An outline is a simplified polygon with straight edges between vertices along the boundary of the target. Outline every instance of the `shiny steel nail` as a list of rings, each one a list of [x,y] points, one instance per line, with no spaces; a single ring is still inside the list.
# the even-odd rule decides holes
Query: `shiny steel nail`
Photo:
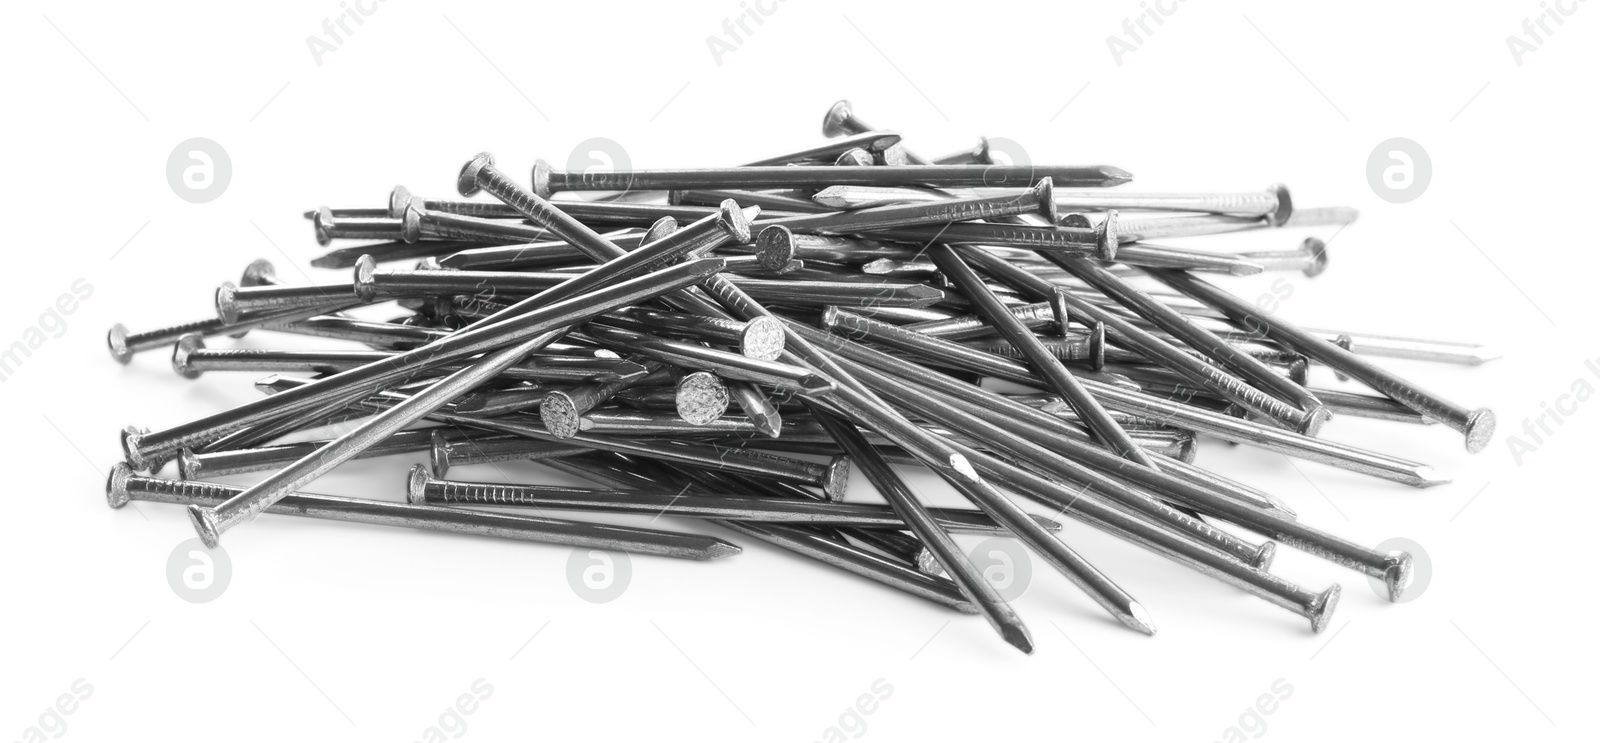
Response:
[[[1085,260],[1048,256],[1061,267],[1205,356],[1219,366],[1235,373],[1258,388],[1279,398],[1324,421],[1330,416],[1325,405],[1304,387],[1279,374],[1262,362],[1202,327],[1191,322],[1184,316],[1132,284]],[[1313,436],[1321,425],[1321,421],[1315,421],[1302,432]]]
[[[1053,223],[1057,216],[1052,198],[1053,182],[1050,177],[1039,178],[1030,188],[1007,192],[1002,195],[939,199],[922,202],[785,218],[777,222],[793,232],[827,234],[849,234],[869,231],[990,219],[1025,214],[1038,213]]]
[[[1275,227],[1343,226],[1353,221],[1357,215],[1355,210],[1343,208],[1319,208],[1315,209],[1297,209],[1281,224],[1274,224],[1271,218],[1240,217],[1221,215],[1205,215],[1170,217],[1152,217],[1137,219],[1124,219],[1119,225],[1118,233],[1121,242],[1134,242],[1173,237],[1190,237]]]
[[[298,307],[263,313],[240,315],[233,323],[218,317],[132,334],[120,323],[114,325],[107,333],[107,345],[113,359],[126,365],[136,353],[157,348],[167,348],[188,334],[209,337],[220,335],[235,335],[251,329],[294,322],[307,317],[345,308],[357,304],[348,297],[340,297],[334,302],[313,307]]]
[[[1130,191],[1099,192],[1092,190],[1056,192],[1056,203],[1062,209],[1100,211],[1114,209],[1195,212],[1202,212],[1252,218],[1266,218],[1270,226],[1281,226],[1287,222],[1294,211],[1287,187],[1281,184],[1274,184],[1262,192],[1222,193],[1141,193]]]
[[[700,259],[546,306],[506,322],[506,326],[531,320],[524,335],[498,338],[494,350],[472,365],[446,377],[424,391],[374,417],[326,447],[279,472],[214,508],[191,507],[188,515],[207,546],[215,546],[220,535],[238,524],[251,520],[267,506],[385,438],[495,376],[528,354],[559,338],[571,324],[690,285],[719,268],[720,261]],[[472,331],[462,331],[449,339],[471,338]],[[486,327],[485,331],[496,331],[500,325]],[[268,399],[280,399],[293,391]],[[391,368],[404,366],[390,362]]]
[[[668,203],[684,205],[713,205],[725,200],[732,200],[747,207],[760,207],[767,218],[780,218],[804,214],[826,212],[828,209],[792,192],[786,191],[758,191],[731,189],[682,189],[668,192]]]
[[[554,170],[542,159],[535,164],[533,172],[534,193],[546,197],[560,191],[823,188],[834,185],[899,185],[926,184],[935,186],[1021,188],[1033,187],[1041,178],[1051,178],[1058,187],[1102,187],[1118,185],[1132,180],[1131,173],[1111,166],[1081,166],[918,165],[896,166],[761,166],[757,167],[564,172]]]
[[[606,344],[679,367],[709,371],[728,379],[749,382],[784,390],[815,393],[830,390],[834,382],[810,369],[774,361],[762,361],[692,343],[668,340],[622,330],[596,323],[590,323],[585,332]]]
[[[220,371],[333,373],[392,358],[394,354],[382,351],[298,351],[267,349],[208,349],[199,335],[182,337],[174,347],[172,362],[175,371],[186,378],[197,378],[201,373]],[[503,377],[520,381],[549,380],[573,380],[604,381],[638,378],[647,372],[637,363],[620,359],[584,358],[543,355],[535,357],[507,370]],[[460,363],[443,366],[440,370],[451,371],[461,368]]]
[[[775,270],[797,260],[811,260],[850,264],[859,264],[882,258],[911,258],[919,252],[909,247],[843,236],[796,234],[781,224],[773,224],[760,229],[754,247],[762,264]]]
[[[1020,248],[1091,256],[1104,260],[1115,260],[1118,248],[1118,216],[1111,211],[1106,218],[1091,228],[1038,226],[997,223],[957,223],[934,227],[903,227],[874,230],[866,236],[909,242],[919,245],[927,245],[936,241],[951,245]]]
[[[1076,190],[1057,190],[1053,195],[1057,209],[1077,211],[1144,210],[1216,213],[1238,217],[1267,218],[1270,226],[1282,226],[1294,212],[1287,188],[1280,184],[1275,184],[1265,191],[1238,193],[1141,193],[1119,189],[1110,192],[1098,189]],[[818,203],[838,209],[858,209],[889,203],[907,203],[936,200],[939,196],[926,190],[911,188],[882,188],[870,190],[851,186],[839,186],[820,191],[815,198]]]
[[[450,532],[699,560],[715,559],[740,553],[740,547],[717,538],[694,534],[440,507],[325,495],[295,494],[280,499],[269,509],[273,513],[332,520]],[[244,488],[218,484],[139,477],[124,463],[115,464],[107,482],[107,499],[112,508],[119,508],[131,500],[170,503],[192,508],[211,507],[238,496]]]
[[[822,128],[824,136],[832,138],[841,138],[873,131],[873,127],[869,126],[854,115],[853,106],[848,100],[841,100],[832,105],[824,117]],[[911,165],[929,165],[929,161],[917,156],[904,148],[903,144],[896,143],[903,149],[903,155]]]
[[[830,405],[849,405],[852,418],[885,435],[894,430],[898,435],[896,443],[906,447],[909,441],[920,447],[918,455],[928,466],[975,502],[997,495],[984,487],[981,479],[972,473],[955,471],[965,460],[953,455],[947,445],[916,426],[886,405],[824,352],[801,337],[796,326],[786,321],[790,344],[784,358],[794,357],[835,379],[839,386],[827,398]],[[942,564],[1006,641],[1025,652],[1031,652],[1032,643],[1025,626],[1016,615],[975,572],[970,562],[937,526],[928,523],[929,518],[915,498],[894,499],[890,494],[892,480],[878,487],[922,540],[934,550]],[[708,290],[737,316],[745,319],[772,314],[729,281],[714,279],[707,283]]]
[[[551,327],[566,326],[553,318],[589,318],[591,308],[572,301],[574,297],[625,275],[635,275],[641,262],[652,262],[661,258],[642,250],[624,254],[539,295],[531,297],[447,337],[382,362],[343,372],[277,397],[247,404],[153,434],[131,429],[123,436],[124,451],[137,469],[145,457],[196,444],[300,406],[315,407],[331,399],[343,399],[440,365],[499,347],[515,339],[525,339]],[[721,267],[721,259],[696,259],[660,271],[657,280],[665,280],[668,275],[712,276]],[[633,279],[592,292],[625,300],[628,292],[641,292],[631,301],[620,301],[614,308],[634,304],[652,283]]]
[[[553,390],[541,397],[539,404],[539,415],[547,431],[559,438],[569,438],[579,432],[579,417],[600,404],[607,401],[620,390],[642,382],[641,379],[587,384],[563,390]],[[645,362],[652,371],[662,370],[662,366],[655,362]],[[485,411],[486,416],[495,414]],[[471,413],[462,409],[462,413]]]
[[[1214,436],[1231,442],[1249,444],[1297,458],[1320,463],[1421,488],[1450,483],[1450,478],[1433,467],[1315,438],[1147,395],[1123,385],[1083,378],[1084,385],[1109,409],[1140,417],[1156,425],[1173,426]],[[864,334],[875,342],[913,352],[925,363],[941,363],[1030,386],[1042,387],[1044,383],[1020,363],[968,347],[914,334],[892,332],[892,328],[851,321],[844,312],[835,314],[836,323],[851,327],[845,335]]]
[[[817,487],[832,498],[843,492],[847,485],[850,463],[848,458],[840,457],[825,465],[791,458],[705,444],[617,439],[577,433],[570,437],[558,438],[538,426],[508,418],[486,419],[450,414],[442,418],[486,430],[523,436],[540,441],[551,441],[601,450],[662,460],[717,471],[725,471]]]
[[[901,135],[891,131],[877,131],[867,130],[840,137],[832,138],[812,147],[792,151],[779,155],[745,163],[744,166],[771,166],[832,161],[842,154],[851,150],[860,149],[870,153],[882,151],[900,142]]]
[[[1098,442],[1118,455],[1148,467],[1156,466],[1150,458],[1106,412],[1059,360],[1045,348],[1034,333],[1011,315],[977,274],[949,246],[935,245],[929,251],[930,257],[939,265],[945,276],[952,280],[976,306],[978,313],[991,323],[1029,362],[1034,371],[1046,380],[1049,390],[1063,397],[1073,408]]]
[[[318,268],[343,269],[353,267],[360,256],[369,255],[379,263],[406,261],[430,258],[441,258],[462,251],[485,248],[492,245],[499,246],[500,241],[456,240],[425,240],[410,244],[401,242],[364,243],[359,245],[329,250],[312,259],[311,265]]]
[[[926,507],[887,463],[877,456],[876,451],[861,438],[854,425],[845,421],[834,421],[828,424],[840,445],[862,457],[863,472],[896,513],[930,550],[949,575],[1007,643],[1029,654],[1033,648],[1031,636],[1020,617],[976,569]],[[894,418],[886,408],[875,407],[872,399],[846,387],[836,397],[850,394],[862,407],[862,412],[876,412],[879,425]],[[965,461],[958,458],[950,461],[952,466],[964,465]]]
[[[250,472],[279,469],[294,462],[330,442],[323,440],[250,448],[200,453],[185,448],[177,458],[180,476],[187,480],[198,480]],[[451,434],[435,429],[401,431],[362,453],[358,458],[367,458],[430,451],[434,436],[445,438]]]
[[[949,340],[962,340],[996,335],[997,330],[982,317],[977,315],[964,315],[941,320],[928,321],[904,325],[902,329]],[[1052,326],[1057,323],[1056,311],[1051,303],[1043,302],[1006,308],[1008,313],[1027,328],[1035,330]]]
[[[990,143],[988,137],[980,137],[978,144],[971,148],[932,159],[932,164],[994,164],[990,147]]]
[[[424,210],[414,202],[407,206],[407,214],[418,222],[423,236],[431,239],[452,240],[469,240],[514,243],[531,243],[551,240],[554,235],[550,230],[528,224],[513,212],[513,219],[493,219],[442,212]]]
[[[614,324],[619,317],[629,323],[620,326],[640,333],[651,327],[656,332],[737,346],[743,356],[754,359],[770,361],[777,358],[783,351],[783,331],[780,323],[765,317],[746,322],[725,318],[656,311],[645,308],[631,308],[606,319]]]
[[[580,433],[625,438],[634,438],[670,435],[682,439],[703,439],[719,445],[731,445],[745,440],[727,438],[738,436],[752,436],[757,432],[750,419],[739,417],[730,418],[724,417],[715,418],[703,423],[692,423],[679,416],[632,411],[594,410],[579,417],[577,427]]]
[[[1222,254],[1142,243],[1119,246],[1116,261],[1127,265],[1160,268],[1173,268],[1241,276],[1255,275],[1265,270],[1262,265],[1242,255]]]
[[[1341,594],[1341,587],[1336,583],[1321,593],[1301,588],[1260,568],[1232,559],[1158,528],[1149,528],[1135,516],[1109,508],[1091,499],[1081,498],[1075,490],[1049,478],[1040,476],[981,452],[968,450],[967,454],[980,471],[1018,493],[1061,510],[1064,515],[1078,517],[1208,576],[1229,584],[1308,619],[1313,633],[1320,633],[1325,629]]]
[[[352,284],[335,284],[292,286],[279,285],[271,286],[238,287],[231,282],[224,282],[215,292],[215,304],[218,315],[225,323],[237,323],[249,313],[276,312],[305,308],[324,308],[357,304],[358,297]]]
[[[1075,316],[1105,324],[1115,342],[1139,352],[1197,384],[1205,386],[1228,400],[1297,431],[1315,430],[1325,416],[1300,410],[1257,389],[1238,377],[1197,358],[1111,313],[1060,290],[1052,284],[982,251],[972,251],[968,258],[987,273],[1011,285],[1027,289],[1036,299],[1059,295]]]
[[[904,524],[889,506],[809,500],[778,499],[742,494],[692,494],[677,490],[644,491],[634,490],[597,490],[564,487],[442,480],[429,475],[422,465],[412,467],[408,488],[408,502],[433,505],[527,507],[749,521],[888,528],[904,528]],[[980,510],[938,508],[930,510],[943,527],[955,533],[990,534],[1001,533],[1001,528]],[[1034,517],[1042,528],[1057,523],[1041,517]]]
[[[521,437],[473,432],[463,435],[459,429],[431,429],[429,448],[429,466],[436,477],[445,477],[452,467],[508,461],[533,461],[542,462],[552,459],[586,455],[593,451],[588,448],[553,442],[533,442]]]
[[[1428,391],[1352,353],[1282,319],[1269,314],[1219,288],[1182,272],[1155,270],[1150,274],[1170,287],[1218,309],[1240,324],[1261,330],[1274,340],[1352,377],[1419,413],[1440,422],[1464,435],[1467,451],[1476,453],[1486,447],[1492,437],[1496,416],[1487,408],[1469,409]]]
[[[321,207],[313,217],[314,234],[318,244],[326,246],[334,239],[354,239],[400,241],[414,244],[421,236],[420,215],[403,215],[399,218],[381,217],[336,217],[328,207]]]
[[[1033,551],[1087,594],[1126,626],[1146,634],[1153,634],[1155,629],[1144,609],[1121,589],[1057,538],[1040,527],[1007,496],[996,489],[973,469],[966,458],[935,437],[913,432],[914,426],[907,427],[879,416],[872,426],[931,465],[942,464],[950,468],[956,478],[952,485],[997,521],[1004,525]],[[873,480],[875,487],[890,469],[852,424],[819,412],[817,417],[843,447],[863,465],[863,472],[879,474]],[[852,409],[870,414],[870,407],[857,407],[856,400],[871,400],[847,390],[834,398],[833,403],[850,413]],[[951,561],[940,555],[940,561],[948,571]],[[934,545],[925,538],[924,543],[934,550]]]
[[[1056,476],[1092,490],[1083,497],[1100,494],[1113,499],[1122,506],[1161,520],[1238,559],[1261,567],[1272,558],[1272,545],[1250,545],[1124,486],[1118,478],[1128,478],[1159,493],[1193,490],[1192,484],[1167,476],[1153,468],[1136,466],[1093,446],[1080,445],[1069,437],[1054,438],[1056,450],[1047,448],[1036,442],[1052,440],[1051,425],[1035,426],[996,412],[999,402],[977,403],[974,398],[994,399],[979,391],[963,389],[958,395],[935,391],[935,386],[912,390],[910,385],[853,361],[840,360],[844,366],[879,392],[906,408],[999,447]],[[942,381],[926,379],[932,375],[910,372],[920,380],[938,384]],[[838,349],[852,355],[868,353],[860,348]]]
[[[1301,271],[1306,277],[1315,277],[1325,270],[1328,262],[1327,247],[1323,241],[1314,237],[1307,237],[1298,249],[1291,251],[1259,251],[1239,253],[1239,257],[1260,265],[1267,271]]]

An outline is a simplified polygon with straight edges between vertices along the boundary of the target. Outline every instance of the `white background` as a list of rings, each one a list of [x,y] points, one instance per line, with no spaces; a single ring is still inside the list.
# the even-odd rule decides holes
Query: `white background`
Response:
[[[0,734],[18,741],[78,678],[94,688],[55,731],[69,739],[417,739],[480,677],[494,689],[454,734],[471,740],[641,736],[675,739],[820,740],[879,678],[894,690],[845,735],[876,739],[999,737],[1220,741],[1244,718],[1252,736],[1294,741],[1382,737],[1592,739],[1594,452],[1600,403],[1585,402],[1517,463],[1505,440],[1575,386],[1600,387],[1583,360],[1600,358],[1593,311],[1594,89],[1600,10],[1583,3],[1519,65],[1505,44],[1540,4],[1184,2],[1119,65],[1105,42],[1143,9],[1139,2],[908,6],[788,0],[719,60],[707,47],[741,3],[383,3],[318,64],[306,44],[342,6],[328,1],[265,4],[17,4],[0,30],[6,132],[7,281],[0,346],[19,340],[78,278],[94,290],[1,385],[10,468],[0,533],[6,601]],[[318,251],[304,209],[379,204],[397,182],[425,196],[451,196],[458,166],[484,149],[519,175],[539,156],[561,165],[578,142],[601,135],[623,144],[638,167],[732,164],[815,142],[824,110],[839,97],[925,154],[943,154],[989,134],[1023,142],[1036,163],[1111,163],[1136,173],[1135,190],[1245,190],[1285,181],[1301,206],[1351,205],[1363,216],[1331,242],[1332,268],[1314,281],[1294,274],[1280,315],[1315,326],[1495,343],[1506,357],[1477,368],[1394,362],[1394,369],[1459,402],[1495,409],[1501,433],[1475,457],[1446,428],[1335,420],[1326,437],[1437,465],[1456,481],[1425,492],[1255,450],[1207,443],[1198,462],[1282,496],[1310,523],[1369,545],[1397,535],[1425,544],[1435,568],[1426,594],[1406,605],[1386,605],[1360,576],[1284,548],[1273,570],[1309,588],[1342,583],[1345,599],[1321,636],[1287,612],[1073,523],[1065,537],[1148,607],[1161,631],[1151,639],[1122,629],[1042,564],[1018,606],[1039,646],[1030,658],[999,642],[987,625],[745,539],[746,553],[708,565],[637,556],[627,593],[611,604],[588,604],[567,586],[568,549],[268,516],[227,535],[233,582],[219,600],[198,606],[176,597],[164,577],[169,552],[194,534],[178,508],[106,509],[102,483],[123,425],[162,427],[253,398],[252,375],[215,373],[187,383],[154,351],[118,367],[102,342],[114,321],[137,330],[207,316],[214,287],[262,256],[294,283],[346,279],[306,267]],[[1421,199],[1400,206],[1377,199],[1365,179],[1368,154],[1389,137],[1413,138],[1431,154],[1434,179]],[[222,198],[199,206],[175,197],[164,172],[172,148],[192,136],[214,139],[230,153],[234,177]],[[317,484],[316,491],[400,499],[407,460],[352,463]],[[1278,232],[1189,242],[1214,249],[1290,249],[1307,233]],[[1294,690],[1268,714],[1246,713],[1280,678]],[[1272,275],[1222,281],[1248,298],[1267,291]],[[242,344],[292,348],[306,341],[258,332]],[[563,481],[532,466],[505,468],[511,478]],[[918,486],[941,502],[949,493],[924,477]]]

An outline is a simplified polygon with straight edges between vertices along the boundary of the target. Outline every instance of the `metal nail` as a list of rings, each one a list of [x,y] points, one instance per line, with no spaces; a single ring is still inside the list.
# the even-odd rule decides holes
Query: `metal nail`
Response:
[[[326,207],[321,207],[312,218],[315,237],[319,245],[327,246],[334,239],[354,239],[400,241],[407,243],[417,242],[421,236],[420,215],[403,215],[398,218],[383,216],[339,217]]]
[[[563,390],[553,390],[542,396],[539,402],[539,415],[547,431],[559,438],[569,438],[579,432],[579,417],[610,398],[617,392],[642,381],[630,380],[587,384]],[[663,369],[659,363],[646,362],[653,371]],[[482,411],[482,415],[494,415],[501,411],[492,412]],[[471,414],[471,411],[457,408],[459,412]]]
[[[994,164],[990,147],[990,143],[988,137],[980,137],[979,142],[974,147],[932,159],[932,163],[937,164]]]
[[[526,339],[552,327],[564,327],[575,319],[591,317],[594,306],[619,307],[637,303],[624,300],[629,292],[642,290],[652,282],[634,279],[593,291],[593,295],[616,297],[619,303],[586,305],[572,300],[595,286],[613,281],[618,275],[635,275],[638,263],[660,259],[641,250],[623,254],[589,272],[527,299],[451,335],[388,360],[333,375],[306,387],[263,401],[257,401],[148,435],[137,430],[125,432],[122,443],[129,462],[139,469],[145,458],[202,442],[269,417],[280,415],[295,406],[315,407],[329,399],[342,399],[412,376],[421,371],[499,347],[513,339]],[[705,258],[681,263],[652,275],[664,280],[669,276],[708,276],[721,269],[722,260]],[[568,319],[565,324],[554,318]]]
[[[1302,411],[1255,388],[1247,382],[1172,345],[1115,315],[1065,292],[1043,280],[981,251],[973,251],[968,258],[987,273],[1013,286],[1025,289],[1037,299],[1059,294],[1075,317],[1104,323],[1114,342],[1137,351],[1197,384],[1202,385],[1230,401],[1299,432],[1314,431],[1325,417],[1323,413]]]
[[[1118,247],[1118,225],[1116,212],[1109,212],[1107,218],[1090,228],[1058,226],[1039,226],[996,223],[954,223],[941,226],[900,227],[873,230],[866,236],[928,245],[936,241],[955,246],[994,246],[1087,255],[1107,261],[1116,259]]]
[[[980,391],[963,390],[960,395],[948,395],[929,386],[914,390],[904,377],[896,380],[853,361],[839,360],[855,377],[869,380],[872,388],[903,406],[1022,458],[1052,475],[1091,489],[1085,498],[1100,494],[1113,499],[1120,505],[1160,519],[1243,562],[1264,567],[1274,551],[1270,544],[1258,546],[1247,543],[1124,486],[1118,478],[1128,478],[1159,493],[1194,490],[1193,484],[1167,476],[1153,468],[1137,467],[1093,446],[1078,445],[1068,437],[1054,438],[1048,424],[1039,428],[995,411],[1002,407],[990,398],[982,403],[963,398],[988,398]],[[1070,459],[1036,442],[1053,439],[1058,450],[1072,453]],[[868,352],[831,343],[834,349],[860,357]],[[939,382],[909,370],[921,381]],[[872,354],[879,364],[884,360]],[[1203,497],[1217,494],[1207,491]]]
[[[853,105],[847,100],[840,100],[831,106],[824,118],[822,129],[824,136],[832,138],[841,138],[865,133],[874,130],[854,115]],[[930,162],[907,151],[903,151],[903,155],[912,165],[928,165]]]
[[[1218,309],[1240,324],[1259,329],[1274,340],[1352,377],[1419,413],[1440,422],[1464,435],[1467,451],[1475,453],[1485,448],[1492,437],[1496,416],[1487,408],[1469,409],[1428,391],[1360,357],[1282,319],[1269,314],[1200,279],[1176,271],[1152,270],[1151,275],[1170,287]]]
[[[1150,528],[1135,516],[1109,508],[1091,499],[1081,498],[1077,491],[1049,478],[1037,475],[981,452],[969,450],[965,453],[980,471],[1021,495],[1060,509],[1062,514],[1080,518],[1208,576],[1229,584],[1308,619],[1313,633],[1320,633],[1326,628],[1342,591],[1337,583],[1320,593],[1301,588],[1260,568],[1238,561],[1157,528]]]
[[[1296,251],[1259,251],[1239,253],[1240,257],[1262,266],[1266,271],[1301,271],[1306,277],[1315,277],[1325,270],[1328,262],[1327,247],[1323,241],[1314,237],[1307,237]]]
[[[357,304],[346,297],[342,297],[334,302],[314,307],[297,307],[270,312],[241,315],[232,322],[218,317],[133,334],[121,323],[113,325],[107,335],[107,345],[113,359],[125,365],[139,352],[168,347],[187,335],[207,337],[236,334],[252,329],[294,322],[312,316],[349,307]]]
[[[743,205],[760,207],[767,218],[782,218],[805,214],[825,212],[829,210],[802,196],[798,196],[789,191],[760,191],[729,189],[682,189],[668,192],[668,203],[683,205],[710,205],[729,199]]]
[[[756,166],[770,166],[811,163],[830,161],[849,151],[859,149],[870,153],[882,151],[900,142],[901,135],[891,131],[878,131],[866,130],[842,137],[832,138],[812,147],[791,151],[780,155],[744,163],[745,167]]]
[[[556,437],[541,426],[507,417],[490,419],[450,414],[441,416],[443,420],[460,423],[484,430],[517,435],[540,441],[549,441],[650,458],[718,471],[726,471],[820,488],[831,499],[838,499],[848,482],[850,459],[839,456],[825,465],[747,450],[675,441],[663,442],[621,439],[577,433],[569,437]]]
[[[808,392],[821,392],[832,388],[833,381],[809,369],[774,361],[763,361],[696,344],[664,339],[620,329],[600,322],[591,322],[585,329],[585,334],[616,348],[684,368],[711,371],[727,379],[749,382],[784,390]]]
[[[607,322],[637,332],[653,328],[650,332],[678,335],[687,338],[737,345],[742,355],[753,359],[769,361],[777,358],[783,351],[783,331],[780,323],[765,317],[746,322],[726,318],[657,311],[644,308],[632,308],[607,317]],[[623,320],[626,324],[619,324],[617,320]]]
[[[786,218],[776,222],[793,232],[828,234],[843,234],[991,219],[1022,214],[1039,213],[1053,223],[1056,219],[1055,203],[1052,199],[1053,181],[1049,176],[1038,179],[1030,188],[1006,192],[1000,195],[941,199],[916,203],[885,206]]]
[[[949,246],[933,245],[928,254],[941,268],[945,276],[953,280],[973,302],[979,313],[995,327],[1030,363],[1031,368],[1045,380],[1050,391],[1062,396],[1076,412],[1098,442],[1120,456],[1147,467],[1155,467],[1154,462],[1105,411],[1099,403],[1063,365],[1060,360],[1048,351],[1033,332],[1012,316],[978,275]]]
[[[441,531],[599,549],[605,549],[697,560],[715,559],[741,553],[739,546],[713,537],[659,530],[572,521],[355,498],[297,493],[280,499],[268,509],[273,513],[340,521]],[[115,509],[132,500],[182,505],[190,509],[213,507],[238,496],[245,488],[218,484],[139,477],[125,463],[119,463],[113,467],[107,482],[107,501]]]
[[[575,191],[803,188],[823,188],[834,185],[898,185],[927,184],[936,186],[1018,188],[1030,188],[1043,178],[1051,178],[1057,186],[1084,187],[1109,187],[1132,181],[1131,173],[1111,166],[889,165],[805,167],[785,166],[564,172],[553,170],[547,162],[539,159],[533,169],[534,193],[547,198],[557,191]]]
[[[469,367],[448,376],[404,402],[376,416],[324,448],[277,473],[214,508],[189,508],[189,516],[205,544],[213,547],[222,533],[257,516],[264,508],[383,439],[493,377],[522,358],[559,338],[571,324],[687,286],[720,268],[719,259],[702,259],[685,263],[546,306],[507,321],[503,325],[521,328],[522,334],[496,334],[501,325],[490,326],[478,332],[498,341],[489,347],[495,349]],[[473,336],[473,332],[464,330],[435,346]],[[291,395],[293,390],[268,400]],[[404,366],[390,362],[390,368]]]
[[[596,490],[564,487],[442,480],[429,475],[423,464],[412,467],[408,489],[408,503],[465,506],[527,507],[746,521],[882,528],[904,528],[904,524],[889,506],[809,500],[784,500],[741,494],[691,494],[680,491]],[[980,510],[937,508],[930,510],[943,527],[955,533],[984,534],[1003,533],[1001,528]],[[1035,517],[1041,528],[1057,523],[1041,517]]]
[[[1260,389],[1296,406],[1313,418],[1310,425],[1300,432],[1313,435],[1330,416],[1322,402],[1304,387],[1277,373],[1262,362],[1188,319],[1132,284],[1087,261],[1076,259],[1048,256],[1058,265],[1202,354],[1222,368],[1233,372]]]
[[[202,453],[189,449],[182,450],[177,458],[180,477],[187,480],[204,480],[209,478],[283,468],[329,442],[322,440]],[[400,432],[361,454],[360,459],[430,451],[432,437],[439,432],[436,428]]]
[[[500,434],[486,434],[474,431],[468,432],[452,427],[445,429],[432,429],[428,450],[431,470],[436,477],[445,477],[452,467],[509,461],[532,461],[541,462],[551,459],[586,455],[594,451],[589,448],[554,442],[533,442],[522,437]]]
[[[842,447],[862,457],[863,472],[878,491],[890,504],[900,518],[934,554],[947,573],[1005,641],[1025,653],[1031,653],[1033,648],[1031,636],[1022,620],[978,571],[910,489],[860,436],[853,424],[842,420],[826,424]],[[905,420],[850,386],[834,392],[836,398],[850,395],[860,407],[860,413],[875,413],[875,427],[890,425],[887,421]],[[965,462],[956,457],[947,467]]]

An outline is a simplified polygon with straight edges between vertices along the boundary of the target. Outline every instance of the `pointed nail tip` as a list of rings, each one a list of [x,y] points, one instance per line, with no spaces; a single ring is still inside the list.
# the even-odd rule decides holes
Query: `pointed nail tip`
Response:
[[[1125,625],[1148,636],[1156,635],[1156,629],[1150,616],[1140,603],[1133,601],[1129,601],[1127,611],[1118,617]]]
[[[1009,644],[1026,654],[1033,654],[1034,646],[1031,634],[1026,627],[1019,624],[1005,627],[1002,633],[1003,639]]]
[[[1422,466],[1414,469],[1414,480],[1410,484],[1420,488],[1425,488],[1452,483],[1454,479],[1449,475],[1431,466]]]
[[[1100,169],[1101,174],[1105,177],[1104,183],[1109,186],[1113,186],[1131,182],[1134,177],[1132,173],[1123,169],[1112,166],[1102,166]]]
[[[706,549],[704,554],[706,560],[724,558],[740,554],[743,550],[739,545],[719,540]]]
[[[802,387],[807,395],[816,395],[825,394],[834,391],[837,387],[835,383],[831,379],[823,378],[816,378],[812,379],[808,379],[802,383]]]

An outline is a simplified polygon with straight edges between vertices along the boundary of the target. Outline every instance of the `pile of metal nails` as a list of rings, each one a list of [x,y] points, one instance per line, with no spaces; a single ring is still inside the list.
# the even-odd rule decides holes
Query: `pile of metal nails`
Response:
[[[319,244],[363,241],[327,252],[312,263],[349,272],[345,281],[307,286],[283,284],[264,261],[216,291],[216,317],[142,333],[115,326],[107,339],[118,362],[159,347],[189,379],[211,371],[269,372],[255,401],[157,430],[127,427],[107,491],[112,507],[134,499],[183,505],[207,546],[263,511],[698,559],[735,555],[741,548],[715,536],[551,518],[546,511],[648,514],[696,518],[962,612],[982,614],[1009,643],[1027,652],[1033,645],[1024,623],[951,538],[952,532],[1011,535],[1129,628],[1153,634],[1152,620],[1138,602],[1056,535],[1059,525],[1022,505],[1084,522],[1326,627],[1341,588],[1305,589],[1267,571],[1277,542],[1381,581],[1396,601],[1410,580],[1411,556],[1377,551],[1301,522],[1280,499],[1194,465],[1195,436],[1205,435],[1420,488],[1448,481],[1430,466],[1316,437],[1331,415],[1447,426],[1477,452],[1492,434],[1493,414],[1452,403],[1372,363],[1375,356],[1473,364],[1490,357],[1479,346],[1301,328],[1223,290],[1202,275],[1323,270],[1327,250],[1313,237],[1295,251],[1240,253],[1162,247],[1151,240],[1251,230],[1345,225],[1351,209],[1294,209],[1283,186],[1256,193],[1144,193],[1118,188],[1132,177],[1118,168],[993,164],[985,147],[929,160],[912,153],[895,133],[866,126],[843,101],[827,112],[822,144],[737,167],[565,173],[538,162],[526,186],[479,154],[459,172],[460,199],[422,198],[396,187],[387,206],[309,212]],[[300,494],[301,489],[349,459],[424,453],[433,463],[410,471],[405,502]],[[525,459],[594,483],[593,489],[446,480],[454,466]],[[348,340],[354,351],[211,349],[208,342],[251,332]],[[976,508],[929,508],[891,465],[927,467]],[[1357,392],[1306,386],[1308,364],[1323,365],[1368,388]],[[853,463],[888,505],[845,491]],[[386,322],[357,318],[351,310],[396,303],[406,314]],[[243,489],[207,480],[250,471],[266,475]],[[146,477],[173,460],[182,479]]]

